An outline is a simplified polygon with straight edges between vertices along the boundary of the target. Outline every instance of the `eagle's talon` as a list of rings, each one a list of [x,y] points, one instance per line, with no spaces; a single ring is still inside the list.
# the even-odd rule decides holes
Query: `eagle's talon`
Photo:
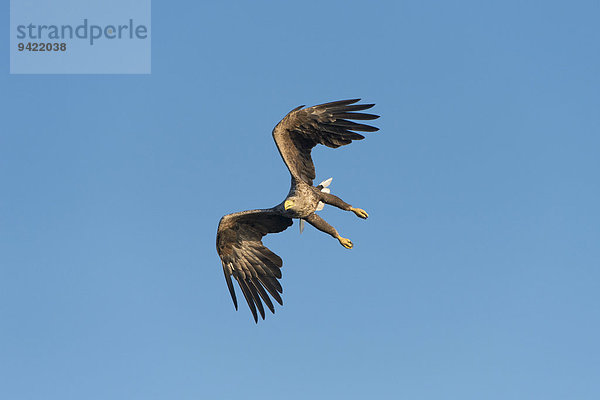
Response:
[[[346,238],[339,237],[338,239],[341,245],[346,248],[348,249],[352,249],[353,248],[353,244],[351,240]]]
[[[351,211],[355,213],[356,216],[363,219],[367,219],[369,215],[368,214],[365,210],[358,208],[351,207]]]

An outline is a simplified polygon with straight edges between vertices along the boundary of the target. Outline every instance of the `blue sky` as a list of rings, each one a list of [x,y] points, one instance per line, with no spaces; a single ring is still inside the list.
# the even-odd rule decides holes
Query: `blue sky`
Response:
[[[600,398],[600,210],[600,112],[599,5],[597,1],[415,2],[341,2],[152,3],[152,75],[8,75],[8,38],[0,43],[5,59],[0,75],[2,122],[0,138],[0,397],[8,399],[162,399],[236,398],[585,399]],[[317,149],[314,153],[318,181],[333,176],[332,193],[371,213],[367,222],[331,207],[320,214],[356,245],[351,251],[309,226],[301,237],[296,224],[285,232],[265,238],[265,243],[284,259],[284,306],[256,326],[244,305],[235,313],[214,246],[217,223],[222,214],[280,203],[289,189],[289,176],[270,136],[272,128],[292,107],[354,97],[375,103],[381,131],[342,149]],[[8,22],[7,6],[0,11]]]

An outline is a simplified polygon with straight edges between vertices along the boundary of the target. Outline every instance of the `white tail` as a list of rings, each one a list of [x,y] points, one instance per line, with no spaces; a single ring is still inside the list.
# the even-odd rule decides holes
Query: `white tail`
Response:
[[[320,183],[319,185],[323,186],[323,188],[327,188],[331,183],[333,178],[332,177]]]
[[[330,193],[330,189],[328,187],[331,183],[333,179],[332,177],[320,183],[318,186],[322,186],[321,192],[328,193]],[[304,222],[306,222],[302,219],[300,219],[299,227],[300,231],[300,233],[302,233],[304,229]],[[319,202],[317,206],[316,211],[320,211],[324,208],[324,204],[323,202]]]

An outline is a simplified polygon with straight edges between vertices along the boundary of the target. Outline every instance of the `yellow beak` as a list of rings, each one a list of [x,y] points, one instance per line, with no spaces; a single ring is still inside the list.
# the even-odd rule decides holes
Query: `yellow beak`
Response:
[[[292,208],[292,207],[294,203],[293,201],[288,199],[289,200],[285,200],[284,205],[284,209],[287,210],[291,208]]]

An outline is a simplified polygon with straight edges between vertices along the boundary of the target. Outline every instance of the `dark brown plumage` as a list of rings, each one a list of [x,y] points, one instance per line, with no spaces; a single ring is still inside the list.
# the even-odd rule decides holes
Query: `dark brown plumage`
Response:
[[[217,233],[217,251],[221,259],[226,281],[236,309],[238,308],[237,300],[231,276],[237,281],[256,322],[259,314],[264,320],[265,316],[263,302],[271,312],[275,312],[270,296],[282,305],[282,288],[280,284],[282,259],[262,244],[262,238],[267,234],[280,232],[292,225],[292,218],[302,219],[339,240],[344,247],[352,248],[352,242],[341,237],[336,230],[315,214],[319,202],[333,205],[348,211],[352,211],[361,218],[367,218],[367,213],[363,210],[352,207],[335,196],[321,191],[322,186],[314,187],[315,169],[311,156],[311,150],[318,144],[336,148],[364,138],[361,134],[354,132],[375,132],[378,128],[350,121],[377,119],[377,115],[356,112],[371,108],[374,104],[354,104],[360,99],[354,99],[327,103],[307,108],[297,107],[285,116],[275,127],[272,134],[279,151],[292,177],[290,192],[284,201],[278,205],[269,209],[245,211],[227,215],[221,219]]]
[[[264,320],[264,310],[259,295],[274,314],[274,307],[265,291],[265,288],[279,304],[283,304],[280,295],[282,288],[278,280],[282,275],[280,269],[282,265],[282,259],[264,246],[261,239],[268,233],[278,233],[292,225],[292,219],[281,215],[271,210],[252,210],[226,215],[221,219],[217,234],[217,251],[221,258],[227,284],[236,309],[238,306],[231,275],[236,279],[251,310],[255,320],[257,320],[256,306]]]
[[[322,104],[304,109],[300,106],[293,110],[277,124],[273,131],[273,136],[282,157],[292,176],[312,185],[315,178],[315,168],[311,156],[311,150],[318,144],[322,144],[328,147],[335,148],[348,144],[355,140],[361,140],[365,137],[352,131],[374,132],[379,129],[374,127],[349,121],[348,119],[361,120],[370,120],[378,118],[378,115],[352,112],[365,110],[371,108],[375,104],[368,104],[350,105],[360,100],[354,99]]]

